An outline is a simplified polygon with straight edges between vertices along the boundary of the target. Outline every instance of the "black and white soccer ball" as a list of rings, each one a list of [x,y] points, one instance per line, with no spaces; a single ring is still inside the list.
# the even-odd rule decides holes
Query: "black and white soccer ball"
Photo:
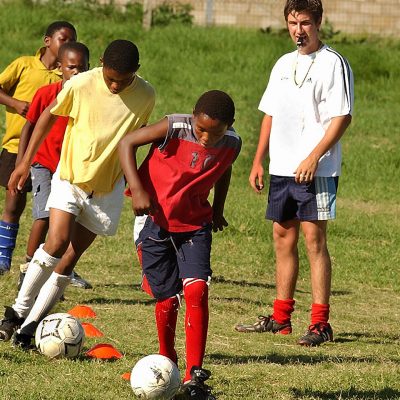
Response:
[[[55,313],[44,318],[39,324],[36,330],[35,339],[36,346],[41,353],[50,358],[74,358],[78,356],[84,343],[85,335],[84,329],[78,319],[71,315],[66,313]]]
[[[137,398],[141,399],[156,400],[169,400],[173,398],[179,389],[181,381],[179,371],[175,363],[168,358],[158,354],[152,354],[154,355],[149,355],[139,360],[132,369],[130,381],[133,391]]]

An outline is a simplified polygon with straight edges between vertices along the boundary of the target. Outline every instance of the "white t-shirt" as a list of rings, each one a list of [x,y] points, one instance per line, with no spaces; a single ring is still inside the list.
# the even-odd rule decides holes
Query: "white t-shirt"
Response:
[[[269,82],[259,105],[259,110],[272,117],[272,123],[269,147],[270,164],[269,173],[273,175],[284,176],[294,176],[294,172],[298,166],[311,152],[322,139],[333,117],[352,114],[354,98],[354,85],[352,71],[346,59],[325,44],[320,50],[308,55],[302,55],[296,51],[286,54],[279,59],[271,71]],[[339,176],[341,171],[341,152],[340,143],[336,143],[321,159],[315,176]]]

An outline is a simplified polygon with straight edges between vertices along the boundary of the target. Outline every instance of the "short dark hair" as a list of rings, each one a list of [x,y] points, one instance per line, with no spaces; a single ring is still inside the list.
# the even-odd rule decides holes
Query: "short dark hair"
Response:
[[[66,42],[60,46],[58,53],[58,60],[60,61],[64,55],[65,52],[70,51],[74,51],[83,54],[86,58],[88,62],[89,60],[89,54],[90,56],[89,50],[87,46],[80,42]]]
[[[203,113],[213,119],[217,119],[229,125],[230,125],[234,122],[235,110],[235,106],[233,101],[231,97],[226,93],[222,91],[218,90],[212,90],[206,92],[201,95],[196,104],[194,108],[193,114],[196,115]]]
[[[137,46],[133,42],[126,40],[118,39],[110,43],[106,49],[103,56],[103,66],[114,70],[120,73],[136,72],[139,66],[139,52]]]
[[[307,12],[311,14],[315,23],[319,22],[322,18],[323,12],[323,8],[321,0],[287,0],[286,4],[284,8],[284,15],[286,22],[288,19],[288,15],[294,12]]]
[[[64,28],[67,28],[73,31],[76,39],[77,35],[75,27],[70,23],[66,21],[55,21],[48,26],[46,31],[45,33],[45,37],[50,37],[54,35],[54,33]]]

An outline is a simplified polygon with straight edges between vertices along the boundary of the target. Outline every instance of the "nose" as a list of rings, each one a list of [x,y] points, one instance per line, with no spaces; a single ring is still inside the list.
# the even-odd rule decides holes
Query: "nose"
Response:
[[[296,32],[299,36],[300,35],[304,32],[303,26],[300,22],[296,24]]]
[[[118,83],[114,82],[110,84],[110,90],[114,93],[118,93],[120,90],[120,86],[122,86]]]

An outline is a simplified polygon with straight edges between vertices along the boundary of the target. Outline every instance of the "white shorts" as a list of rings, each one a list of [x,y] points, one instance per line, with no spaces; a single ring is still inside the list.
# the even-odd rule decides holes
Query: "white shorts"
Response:
[[[123,203],[123,194],[125,183],[123,177],[117,182],[112,192],[106,194],[98,195],[85,192],[76,185],[70,183],[69,181],[60,179],[59,174],[59,169],[57,169],[52,178],[51,187],[51,191],[47,202],[46,209],[54,208],[67,212],[76,216],[76,221],[89,230],[97,235],[108,236],[115,235],[121,214]]]

